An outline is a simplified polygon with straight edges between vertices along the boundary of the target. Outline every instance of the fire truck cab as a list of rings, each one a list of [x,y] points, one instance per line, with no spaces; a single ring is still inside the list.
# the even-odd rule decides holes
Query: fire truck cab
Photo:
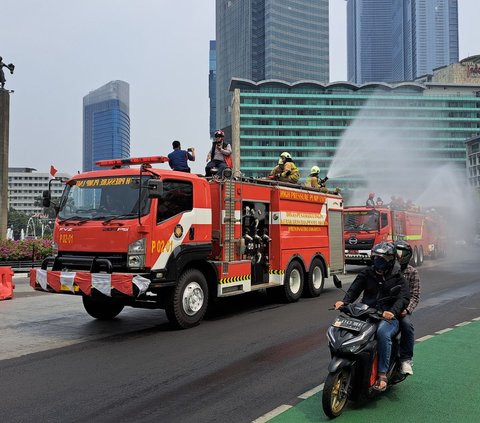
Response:
[[[169,160],[161,157],[105,161],[97,163],[110,168],[76,175],[67,182],[57,209],[54,238],[58,251],[43,262],[41,268],[32,270],[30,276],[31,285],[34,289],[82,296],[86,312],[97,319],[111,319],[117,316],[125,306],[165,309],[168,319],[177,327],[188,328],[200,322],[213,299],[270,288],[285,302],[297,301],[301,295],[318,296],[323,289],[324,279],[332,273],[344,271],[343,224],[343,201],[339,195],[272,181],[233,176],[231,172],[220,177],[207,178],[192,174],[155,168],[150,164]],[[48,191],[43,204],[48,205],[50,201]],[[127,167],[136,164],[141,167]]]

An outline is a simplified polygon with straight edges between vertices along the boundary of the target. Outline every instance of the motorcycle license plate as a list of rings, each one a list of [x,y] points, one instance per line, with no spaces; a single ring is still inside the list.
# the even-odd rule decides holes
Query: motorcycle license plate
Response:
[[[351,319],[347,319],[342,317],[338,317],[334,322],[332,325],[333,326],[338,328],[342,328],[350,330],[359,332],[362,329],[364,322],[359,320]]]

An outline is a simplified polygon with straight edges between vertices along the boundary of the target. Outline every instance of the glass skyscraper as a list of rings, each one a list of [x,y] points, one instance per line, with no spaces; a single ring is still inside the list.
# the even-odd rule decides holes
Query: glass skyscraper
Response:
[[[110,82],[86,95],[83,99],[83,172],[98,169],[94,162],[100,160],[119,158],[128,158],[130,154],[130,129],[129,106],[129,84],[123,81],[116,80]]]
[[[274,79],[292,82],[303,80],[313,80],[327,83],[329,79],[329,33],[328,0],[216,0],[217,81],[217,127],[225,128],[231,125],[231,95],[229,91],[230,81],[234,77],[257,81]]]
[[[427,73],[431,73],[436,68],[458,62],[458,7],[457,0],[347,0],[347,36],[348,80],[355,83],[376,82],[391,82],[412,80]]]
[[[212,135],[217,128],[216,123],[216,43],[215,39],[210,41],[209,56],[209,92],[210,114],[210,120],[209,127],[210,135]]]

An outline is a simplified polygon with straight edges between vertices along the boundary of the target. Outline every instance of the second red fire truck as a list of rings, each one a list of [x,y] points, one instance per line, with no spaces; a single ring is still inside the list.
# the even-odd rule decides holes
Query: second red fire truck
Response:
[[[443,225],[439,216],[433,211],[425,212],[406,210],[396,210],[385,207],[355,206],[349,206],[344,208],[344,224],[345,260],[347,264],[370,264],[370,256],[372,247],[376,244],[385,241],[406,240],[412,247],[413,251],[412,264],[417,267],[422,264],[425,257],[435,258],[445,254],[446,242]]]
[[[272,289],[286,302],[297,301],[301,295],[317,296],[321,293],[326,276],[344,270],[343,225],[343,202],[341,196],[266,180],[235,177],[229,171],[222,177],[207,178],[191,174],[155,168],[151,164],[166,161],[165,157],[147,157],[98,162],[105,169],[76,175],[68,181],[57,209],[54,237],[58,252],[43,262],[42,267],[31,271],[30,278],[32,288],[51,292],[81,295],[86,312],[98,319],[113,319],[126,306],[149,308],[164,308],[169,320],[178,327],[187,328],[198,324],[204,316],[208,305],[215,299],[263,289]],[[44,206],[50,203],[49,192],[44,193]]]

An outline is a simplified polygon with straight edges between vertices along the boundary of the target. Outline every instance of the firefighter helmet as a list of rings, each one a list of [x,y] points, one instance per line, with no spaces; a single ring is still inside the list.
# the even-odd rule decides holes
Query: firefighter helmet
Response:
[[[291,159],[291,155],[287,152],[282,152],[280,155],[281,158],[290,159]]]
[[[394,243],[396,250],[397,255],[402,271],[406,268],[410,261],[412,257],[413,253],[412,247],[406,241],[402,240],[399,240]]]
[[[310,173],[313,174],[318,174],[320,172],[320,168],[317,166],[313,166],[311,169]]]
[[[225,136],[224,131],[219,129],[214,132],[214,136],[215,138],[220,137],[224,138],[223,137]]]
[[[371,251],[371,257],[373,262],[373,266],[375,271],[380,274],[384,274],[390,271],[393,267],[395,263],[396,255],[396,249],[394,244],[390,242],[381,242],[373,247]]]

